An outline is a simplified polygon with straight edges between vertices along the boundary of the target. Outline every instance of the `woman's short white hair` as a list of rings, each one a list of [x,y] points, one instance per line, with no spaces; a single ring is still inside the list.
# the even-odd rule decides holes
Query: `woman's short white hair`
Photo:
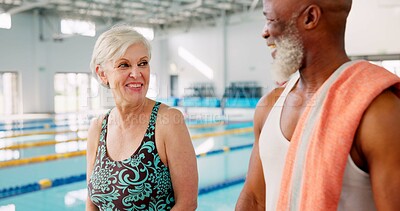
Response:
[[[119,25],[111,28],[100,35],[97,40],[94,47],[90,64],[90,68],[93,75],[101,84],[107,88],[109,88],[109,86],[101,82],[96,72],[96,65],[101,65],[106,62],[115,60],[121,57],[132,44],[141,43],[147,48],[150,59],[151,55],[151,46],[149,42],[143,35],[136,31],[133,27],[126,25]]]

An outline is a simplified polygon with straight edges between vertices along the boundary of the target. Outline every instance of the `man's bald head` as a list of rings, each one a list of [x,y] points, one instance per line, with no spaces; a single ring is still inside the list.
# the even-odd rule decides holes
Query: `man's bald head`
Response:
[[[344,37],[347,19],[352,5],[352,0],[264,0],[264,5],[263,10],[266,20],[262,36],[267,40],[267,45],[273,48],[278,61],[281,56],[285,56],[289,49],[284,48],[286,45],[276,45],[282,43],[284,44],[289,41],[295,41],[290,43],[301,47],[304,56],[300,65],[300,69],[306,67],[306,62],[329,51],[333,55],[345,55],[344,41]],[[295,34],[294,39],[289,39],[291,34]],[[286,60],[280,59],[286,63]]]
[[[272,11],[276,14],[273,14],[283,19],[289,20],[294,17],[296,17],[306,10],[309,6],[313,5],[318,7],[322,10],[322,15],[330,18],[329,16],[339,17],[342,19],[346,19],[350,11],[352,4],[352,0],[264,0],[264,13],[269,13]]]
[[[307,1],[311,1],[311,3],[314,3],[320,6],[321,6],[322,9],[328,12],[343,12],[348,14],[350,11],[352,4],[352,0],[304,0]],[[303,0],[299,0],[301,1]]]

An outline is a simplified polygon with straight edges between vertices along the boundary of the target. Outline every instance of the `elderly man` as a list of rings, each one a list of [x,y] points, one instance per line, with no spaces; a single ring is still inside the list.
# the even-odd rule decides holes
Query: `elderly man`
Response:
[[[236,210],[394,210],[400,210],[400,79],[384,69],[364,61],[350,61],[345,51],[344,38],[346,21],[352,5],[352,0],[263,0],[263,10],[266,20],[262,36],[266,39],[267,44],[272,50],[274,74],[278,82],[289,80],[284,87],[279,87],[261,99],[255,111],[254,122],[255,141],[251,157],[246,181],[237,203]]]

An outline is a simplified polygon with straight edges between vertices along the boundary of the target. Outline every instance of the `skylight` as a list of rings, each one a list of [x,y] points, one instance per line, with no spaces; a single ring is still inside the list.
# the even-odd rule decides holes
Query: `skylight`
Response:
[[[154,39],[154,30],[152,28],[138,27],[134,27],[135,30],[141,34],[147,39],[151,41]]]
[[[96,33],[95,29],[95,25],[93,22],[76,20],[66,19],[62,19],[61,22],[61,33],[69,35],[80,35],[94,37]]]
[[[0,28],[9,29],[11,28],[11,18],[10,14],[6,13],[1,13],[0,16]]]

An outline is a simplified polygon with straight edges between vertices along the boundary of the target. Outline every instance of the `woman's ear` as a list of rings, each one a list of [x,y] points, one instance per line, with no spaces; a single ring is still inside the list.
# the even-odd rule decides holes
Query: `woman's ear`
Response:
[[[321,8],[317,5],[310,5],[304,10],[303,15],[303,20],[304,28],[309,30],[315,28],[318,24],[321,17],[322,12]]]
[[[107,77],[105,73],[105,70],[100,66],[102,65],[96,65],[96,73],[99,77],[102,82],[102,84],[107,85],[108,85],[108,81]]]

